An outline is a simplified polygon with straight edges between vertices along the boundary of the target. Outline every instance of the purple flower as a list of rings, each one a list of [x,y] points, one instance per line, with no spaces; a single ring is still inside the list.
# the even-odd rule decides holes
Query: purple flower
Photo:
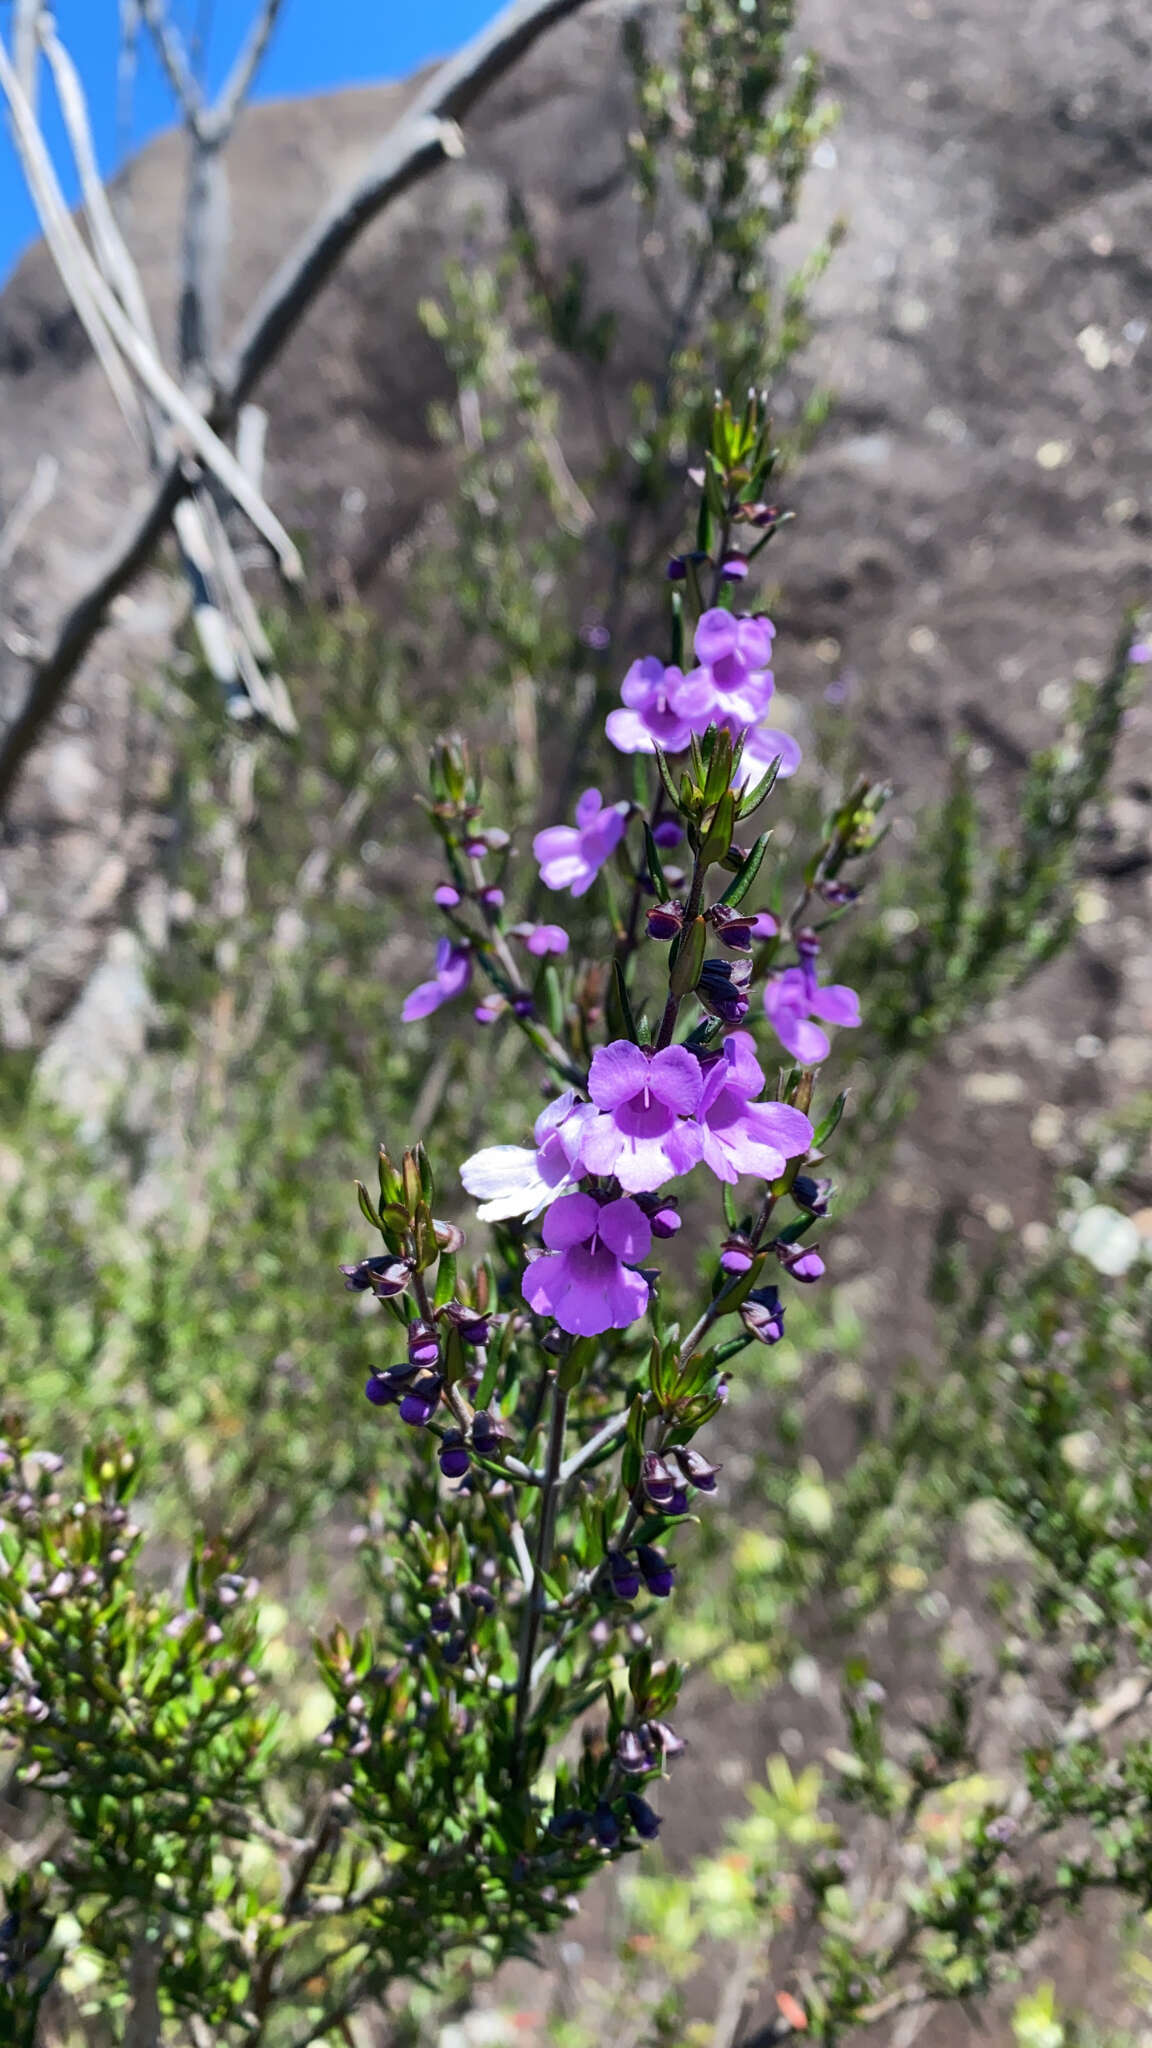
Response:
[[[1152,643],[1144,641],[1136,641],[1130,647],[1128,653],[1128,661],[1135,665],[1142,665],[1152,662]]]
[[[677,666],[666,667],[656,657],[647,657],[632,664],[621,687],[622,709],[611,711],[606,722],[606,734],[612,745],[624,753],[653,753],[657,745],[671,755],[686,749],[693,732],[706,726],[707,697],[700,685],[699,671],[686,678]]]
[[[723,608],[712,608],[703,613],[696,628],[694,646],[698,660],[710,670],[721,688],[740,687],[748,674],[765,670],[771,658],[775,629],[771,621],[763,617],[738,618]]]
[[[388,1299],[403,1294],[406,1290],[413,1270],[412,1261],[389,1253],[371,1256],[354,1264],[341,1265],[340,1270],[345,1277],[345,1286],[348,1291],[364,1292],[370,1289],[380,1299]]]
[[[605,1802],[599,1802],[596,1807],[592,1817],[593,1831],[599,1844],[605,1848],[611,1848],[617,1845],[621,1837],[621,1826],[610,1805]]]
[[[755,1251],[751,1241],[741,1234],[734,1233],[725,1240],[721,1250],[719,1263],[723,1270],[734,1275],[749,1271],[754,1261]]]
[[[620,1769],[631,1776],[645,1774],[652,1769],[653,1760],[636,1729],[627,1728],[623,1730],[618,1740],[615,1753],[616,1761]]]
[[[545,886],[553,890],[569,890],[574,897],[581,897],[590,888],[595,877],[624,835],[627,807],[619,805],[601,806],[600,791],[592,787],[584,792],[576,805],[576,827],[562,826],[547,828],[535,836],[533,848]]]
[[[657,1453],[651,1452],[644,1455],[641,1462],[641,1484],[644,1494],[655,1508],[665,1508],[672,1501],[676,1488],[676,1482],[666,1462]]]
[[[574,1090],[567,1090],[542,1112],[534,1124],[535,1149],[508,1145],[488,1147],[469,1158],[460,1169],[460,1179],[468,1192],[482,1201],[477,1213],[484,1222],[536,1216],[578,1178],[581,1135],[596,1118],[594,1106],[577,1100]]]
[[[532,1258],[523,1280],[523,1297],[537,1314],[550,1316],[572,1335],[598,1335],[610,1328],[626,1328],[647,1310],[650,1284],[633,1269],[650,1251],[651,1233],[647,1219],[637,1204],[626,1197],[602,1205],[590,1194],[579,1192],[561,1196],[548,1211],[541,1229],[546,1251]]]
[[[461,901],[460,891],[450,884],[443,884],[438,886],[434,892],[434,901],[438,907],[448,909],[457,907]]]
[[[815,1017],[832,1024],[848,1028],[860,1026],[859,996],[846,985],[835,984],[820,986],[807,968],[788,968],[767,982],[764,992],[764,1010],[782,1044],[803,1065],[817,1064],[828,1056],[830,1043],[826,1033],[809,1019]]]
[[[764,1088],[764,1074],[755,1056],[754,1042],[749,1032],[732,1032],[725,1041],[722,1054],[706,1071],[697,1120],[700,1127],[703,1160],[720,1179],[733,1184],[745,1173],[773,1181],[784,1172],[787,1159],[807,1153],[813,1142],[813,1127],[807,1115],[784,1103],[754,1101]]]
[[[401,1014],[402,1021],[407,1022],[426,1017],[466,989],[471,978],[472,960],[470,951],[446,938],[438,942],[434,978],[419,985],[411,991],[404,1003]]]
[[[802,759],[801,749],[790,733],[757,723],[748,731],[742,755],[733,779],[734,788],[741,789],[761,779],[778,759],[778,778],[782,780],[791,777],[799,767]],[[724,721],[731,726],[731,719]]]
[[[647,913],[646,926],[648,936],[659,942],[671,942],[683,928],[683,906],[678,900],[672,899],[665,903],[653,906]]]
[[[408,1359],[414,1366],[431,1367],[438,1363],[440,1352],[438,1335],[434,1324],[420,1319],[410,1321],[408,1328]]]
[[[769,912],[765,911],[756,915],[752,922],[753,926],[753,935],[756,940],[761,941],[776,936],[779,930],[778,920]]]
[[[537,957],[542,957],[552,953],[561,955],[567,952],[570,943],[568,934],[564,928],[556,924],[521,924],[512,927],[512,934],[522,940],[528,952]]]
[[[668,850],[680,844],[683,837],[683,831],[678,821],[671,819],[662,819],[653,828],[653,838],[658,848]]]
[[[701,1156],[699,1135],[688,1121],[699,1104],[703,1082],[699,1063],[684,1047],[670,1047],[651,1054],[623,1039],[595,1051],[588,1080],[589,1093],[600,1114],[581,1136],[580,1160],[589,1173],[614,1174],[629,1194],[657,1190],[667,1180],[690,1169]]]

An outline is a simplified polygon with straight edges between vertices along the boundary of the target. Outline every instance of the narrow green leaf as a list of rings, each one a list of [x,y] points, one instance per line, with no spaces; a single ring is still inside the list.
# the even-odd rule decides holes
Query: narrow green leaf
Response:
[[[726,907],[734,908],[740,905],[756,881],[772,836],[770,829],[759,836],[732,882],[724,892],[720,900]]]
[[[828,1114],[816,1128],[814,1135],[814,1147],[822,1150],[836,1129],[843,1115],[847,1100],[847,1091],[841,1091]]]
[[[669,892],[663,869],[661,858],[649,824],[645,820],[644,829],[645,861],[658,902],[663,903],[669,900]]]

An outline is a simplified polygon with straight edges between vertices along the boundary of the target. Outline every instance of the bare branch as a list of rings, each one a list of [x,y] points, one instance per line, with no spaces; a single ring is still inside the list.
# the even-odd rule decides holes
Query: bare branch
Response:
[[[66,207],[56,174],[30,106],[4,46],[0,40],[0,87],[8,101],[13,137],[47,243],[75,309],[108,380],[117,403],[138,445],[148,437],[137,394],[124,368],[87,278],[92,263]]]
[[[60,465],[55,458],[47,454],[40,454],[28,485],[0,527],[0,576],[6,571],[34,521],[54,496]]]
[[[587,0],[515,0],[495,21],[438,72],[379,153],[373,166],[322,217],[264,294],[220,373],[209,423],[218,433],[226,430],[358,234],[391,203],[445,161],[452,148],[452,130],[444,126],[467,112],[484,90],[515,63],[543,33],[584,6]],[[24,705],[0,745],[0,807],[6,801],[42,730],[65,697],[73,677],[104,624],[109,606],[146,566],[192,480],[178,460],[166,468],[149,503],[138,512],[98,578],[74,603],[50,648],[35,665]]]
[[[220,147],[197,134],[192,138],[182,240],[181,281],[178,312],[178,351],[181,374],[192,389],[205,385],[209,355],[218,342],[217,326],[228,241],[228,191],[227,176]]]
[[[41,0],[13,0],[13,16],[11,32],[13,62],[22,90],[34,114],[37,106],[39,77],[38,68],[37,32],[41,9]]]
[[[160,62],[187,126],[196,134],[200,134],[204,113],[203,100],[198,83],[178,33],[168,20],[165,0],[141,0],[141,15],[151,34]]]
[[[205,125],[215,143],[220,144],[227,140],[250,90],[267,49],[284,0],[265,0],[212,110],[206,118]]]
[[[298,550],[283,526],[256,491],[235,458],[163,366],[147,338],[139,332],[95,264],[64,205],[47,150],[5,52],[0,43],[0,85],[9,100],[15,126],[42,211],[46,234],[66,285],[79,312],[85,305],[99,317],[89,331],[98,333],[101,322],[146,389],[278,555],[283,573],[295,582],[304,574]],[[117,389],[117,378],[102,354],[106,370]]]

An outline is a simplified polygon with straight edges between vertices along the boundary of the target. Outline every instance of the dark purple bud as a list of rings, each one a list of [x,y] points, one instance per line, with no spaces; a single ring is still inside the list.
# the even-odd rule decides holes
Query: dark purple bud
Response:
[[[475,1581],[464,1584],[460,1589],[462,1597],[467,1598],[474,1607],[485,1613],[494,1613],[497,1603],[491,1590]]]
[[[736,554],[730,554],[723,562],[720,572],[722,580],[733,582],[742,580],[748,576],[748,562],[743,556]]]
[[[606,1802],[600,1802],[593,1813],[593,1830],[597,1840],[603,1848],[611,1848],[617,1845],[621,1837],[621,1826],[612,1809]]]
[[[515,998],[512,1005],[515,1016],[521,1019],[529,1019],[535,1015],[535,1006],[530,996],[522,995]]]
[[[677,1447],[672,1453],[686,1481],[700,1491],[715,1492],[717,1472],[722,1468],[713,1465],[699,1452],[689,1447]]]
[[[659,941],[670,941],[677,937],[683,926],[683,906],[677,901],[671,900],[663,904],[653,907],[647,912],[646,926],[649,937]]]
[[[481,892],[480,901],[485,908],[494,910],[502,907],[505,900],[504,892],[496,886],[486,888]]]
[[[580,629],[580,639],[594,651],[601,652],[610,644],[612,635],[609,628],[601,622],[591,622]]]
[[[402,1420],[414,1426],[426,1425],[438,1407],[443,1384],[442,1378],[437,1374],[422,1374],[414,1385],[402,1398],[399,1411]]]
[[[447,1432],[442,1441],[438,1456],[440,1470],[445,1478],[456,1480],[464,1477],[470,1466],[470,1456],[460,1431]]]
[[[642,1194],[634,1198],[647,1216],[654,1237],[665,1239],[675,1236],[682,1226],[682,1219],[679,1215],[676,1196]]]
[[[666,1763],[683,1754],[686,1744],[667,1723],[659,1720],[651,1720],[645,1724],[643,1732],[662,1756]]]
[[[652,829],[652,835],[656,845],[662,850],[668,850],[680,844],[683,838],[683,830],[679,822],[673,819],[661,819]]]
[[[399,1398],[399,1390],[395,1383],[390,1380],[387,1375],[373,1373],[365,1384],[365,1394],[370,1403],[378,1406],[389,1405]]]
[[[455,1626],[456,1616],[451,1602],[446,1597],[436,1601],[433,1605],[428,1618],[428,1627],[435,1634],[446,1634]]]
[[[618,1599],[629,1601],[637,1596],[640,1586],[640,1576],[635,1564],[625,1553],[615,1550],[608,1552],[606,1560],[613,1594]]]
[[[830,1178],[819,1178],[798,1174],[792,1185],[791,1193],[796,1204],[815,1216],[823,1216],[827,1214],[830,1199],[833,1189],[833,1184]]]
[[[814,1284],[824,1275],[825,1265],[817,1247],[798,1244],[786,1244],[778,1242],[775,1248],[780,1262],[793,1279],[803,1284]]]
[[[724,1271],[736,1275],[747,1273],[750,1269],[756,1256],[755,1249],[750,1239],[741,1232],[733,1232],[725,1240],[720,1251],[720,1265]]]
[[[458,907],[461,901],[460,891],[450,884],[441,884],[434,892],[434,901],[436,905],[444,909],[448,909]]]
[[[669,1517],[679,1517],[689,1514],[689,1499],[687,1491],[682,1485],[675,1488],[671,1498],[663,1512]]]
[[[686,579],[687,567],[683,557],[674,557],[669,560],[666,570],[666,576],[668,581],[678,581]]]
[[[623,1731],[616,1746],[616,1760],[621,1770],[631,1775],[644,1774],[652,1768],[652,1759],[638,1732],[630,1728]]]
[[[750,952],[755,934],[756,915],[743,915],[737,910],[717,902],[706,914],[720,942],[729,949],[739,952]]]
[[[492,1332],[492,1325],[490,1317],[474,1312],[457,1322],[461,1341],[470,1346],[483,1346],[488,1343]]]
[[[661,1551],[650,1545],[639,1545],[637,1553],[639,1566],[649,1594],[657,1598],[666,1598],[671,1594],[674,1584],[675,1566],[666,1559]]]
[[[461,1662],[467,1653],[469,1646],[468,1636],[462,1632],[454,1635],[444,1644],[441,1654],[444,1662],[452,1667]]]
[[[582,1834],[586,1832],[591,1824],[589,1815],[578,1809],[571,1809],[554,1813],[548,1824],[548,1832],[558,1838],[577,1833]]]
[[[784,1310],[775,1287],[768,1286],[753,1290],[741,1306],[739,1313],[746,1329],[760,1342],[770,1345],[778,1343],[784,1336]]]
[[[455,1255],[463,1248],[465,1241],[464,1232],[456,1225],[434,1217],[433,1228],[436,1244],[440,1251]]]
[[[625,1802],[631,1823],[637,1834],[644,1840],[653,1840],[658,1836],[662,1824],[661,1819],[644,1799],[631,1791],[625,1794]]]
[[[669,1467],[660,1456],[654,1453],[646,1453],[642,1459],[641,1470],[641,1486],[649,1501],[657,1508],[666,1507],[671,1500],[675,1489],[675,1481]]]
[[[439,1362],[440,1351],[438,1335],[432,1323],[417,1319],[408,1324],[408,1358],[414,1366],[433,1367]]]
[[[488,851],[486,839],[475,837],[466,842],[464,850],[468,857],[475,859],[483,859]]]
[[[340,1269],[345,1278],[346,1288],[350,1291],[372,1291],[378,1298],[382,1299],[402,1294],[406,1289],[413,1269],[410,1261],[387,1254],[373,1256],[353,1264],[341,1265]]]
[[[825,902],[834,907],[845,907],[857,901],[860,895],[860,890],[840,880],[830,878],[817,885],[819,893]]]
[[[738,1024],[747,1014],[749,1006],[749,990],[752,962],[746,958],[731,962],[712,959],[704,962],[695,993],[705,1010],[727,1024]]]
[[[499,1454],[501,1442],[511,1434],[505,1424],[486,1410],[480,1410],[474,1414],[471,1431],[472,1443],[479,1456],[494,1457]]]
[[[820,954],[820,942],[818,936],[812,928],[805,927],[796,933],[794,942],[798,956],[802,962],[815,961]]]

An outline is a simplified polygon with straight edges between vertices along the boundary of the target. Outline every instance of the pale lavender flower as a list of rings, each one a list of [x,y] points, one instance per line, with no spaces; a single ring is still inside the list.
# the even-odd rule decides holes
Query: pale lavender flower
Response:
[[[554,890],[569,890],[575,898],[584,895],[624,835],[627,807],[622,805],[601,806],[600,791],[593,787],[582,794],[576,808],[576,825],[546,828],[535,836],[533,848],[545,886]]]
[[[570,942],[568,932],[562,927],[554,923],[536,924],[523,923],[511,927],[511,935],[519,938],[524,944],[528,952],[537,957],[542,957],[552,953],[561,955],[567,952]]]
[[[431,1014],[445,1003],[464,992],[471,978],[472,960],[470,951],[447,939],[438,941],[434,978],[418,985],[407,997],[401,1012],[402,1022],[415,1021]]]
[[[486,1148],[464,1161],[459,1174],[466,1190],[481,1201],[477,1216],[484,1221],[496,1221],[535,1216],[574,1184],[580,1173],[579,1156],[582,1136],[597,1116],[593,1105],[578,1100],[570,1088],[543,1111],[534,1124],[535,1149],[503,1144]]]
[[[794,967],[769,980],[764,991],[765,1012],[778,1037],[787,1050],[804,1065],[816,1064],[827,1058],[830,1048],[828,1036],[812,1018],[846,1028],[858,1027],[861,1022],[858,995],[846,985],[836,984],[820,986],[814,976],[801,967]]]
[[[686,677],[677,666],[666,667],[657,657],[646,657],[633,663],[621,687],[622,709],[611,711],[606,722],[606,734],[612,745],[624,753],[653,753],[658,744],[667,754],[677,754],[687,747],[693,732],[707,728],[710,691],[701,670]]]
[[[1152,662],[1152,643],[1144,641],[1136,641],[1129,647],[1128,659],[1131,664],[1142,665]]]
[[[788,1159],[809,1152],[813,1142],[813,1127],[807,1115],[785,1103],[755,1101],[765,1087],[764,1074],[756,1058],[752,1034],[738,1030],[726,1038],[721,1057],[705,1072],[703,1092],[696,1116],[700,1128],[703,1160],[721,1180],[734,1184],[742,1173],[773,1181],[783,1174]]]
[[[684,1047],[670,1047],[651,1054],[623,1039],[596,1050],[589,1073],[589,1094],[600,1113],[581,1135],[580,1156],[584,1168],[593,1173],[614,1174],[629,1193],[651,1192],[671,1178],[690,1169],[700,1157],[700,1134],[689,1121],[699,1102],[703,1084],[699,1063]]]
[[[589,1193],[577,1192],[562,1196],[547,1212],[541,1231],[546,1249],[529,1263],[523,1281],[524,1299],[537,1314],[549,1316],[563,1329],[573,1335],[598,1335],[611,1328],[626,1328],[647,1310],[649,1282],[632,1268],[650,1252],[650,1224],[637,1204],[626,1196],[603,1205]]]
[[[802,759],[801,748],[790,733],[764,725],[756,725],[747,731],[743,752],[733,778],[733,786],[740,789],[759,780],[779,760],[778,778],[782,780],[791,777],[799,767]],[[730,718],[723,722],[730,726]]]

